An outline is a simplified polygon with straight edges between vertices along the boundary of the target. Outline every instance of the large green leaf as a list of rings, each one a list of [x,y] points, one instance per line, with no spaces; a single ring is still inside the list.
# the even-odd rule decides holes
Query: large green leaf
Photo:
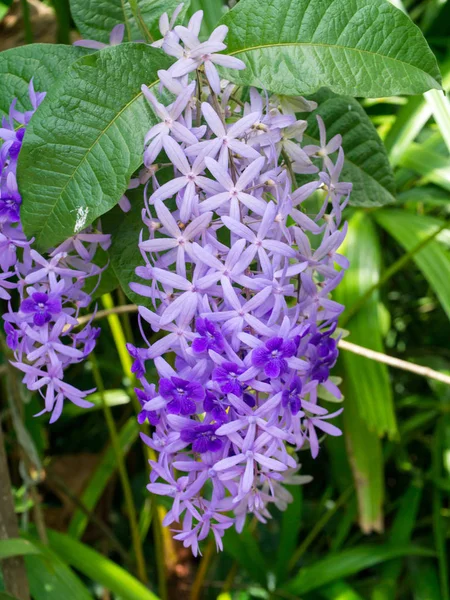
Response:
[[[384,0],[322,0],[316,3],[309,0],[242,0],[220,21],[229,27],[228,52],[244,61],[248,67],[241,71],[226,71],[232,81],[262,87],[277,93],[292,95],[313,93],[325,85],[338,93],[364,97],[376,97],[403,94],[418,94],[433,88],[440,89],[441,78],[436,61],[421,32],[406,15]]]
[[[53,550],[27,535],[27,539],[40,550],[41,554],[25,556],[27,575],[33,600],[60,600],[64,599],[89,600],[93,600],[92,596],[77,576],[67,565]]]
[[[371,206],[377,206],[394,202],[395,185],[394,178],[383,144],[376,130],[365,111],[357,101],[347,96],[339,96],[327,89],[323,89],[312,98],[319,104],[318,109],[307,117],[308,128],[304,138],[304,144],[318,144],[319,130],[316,115],[320,115],[324,121],[329,138],[341,133],[343,140],[343,146],[345,153],[345,163],[341,180],[353,182],[353,188],[350,203],[354,205]]]
[[[345,380],[358,407],[358,411],[366,423],[369,429],[381,435],[386,433],[393,437],[397,433],[392,394],[387,367],[380,363],[346,352],[342,352],[342,358],[346,373]],[[348,233],[343,250],[350,262],[350,267],[336,293],[336,299],[349,309],[379,278],[381,267],[381,251],[376,229],[368,215],[359,211],[350,220]],[[380,352],[384,351],[382,336],[380,329],[380,317],[378,307],[379,295],[377,289],[361,309],[355,314],[345,326],[350,332],[349,341]]]
[[[14,538],[10,539],[0,540],[0,561],[9,558],[16,556],[28,555],[33,554],[40,554],[40,550],[30,542],[30,541],[18,538]]]
[[[117,25],[125,23],[127,25],[126,40],[130,32],[132,40],[142,39],[142,33],[132,13],[129,2],[125,0],[70,0],[71,13],[76,24],[82,35],[89,39],[96,40],[108,44],[111,30]],[[161,37],[158,26],[159,19],[162,13],[167,12],[170,16],[179,4],[179,0],[137,0],[137,6],[143,21],[155,40]],[[189,6],[189,0],[184,0],[183,14]]]
[[[20,156],[18,178],[23,200],[21,211],[22,222],[28,236],[34,235],[40,247],[48,247],[82,229],[117,203],[127,186],[131,175],[141,164],[145,133],[154,121],[154,116],[141,92],[141,84],[146,83],[150,88],[158,85],[157,70],[167,68],[171,60],[160,51],[142,44],[122,44],[82,58],[69,68],[65,77],[54,86],[37,112],[27,130]]]
[[[411,250],[422,240],[428,237],[443,225],[442,221],[431,217],[419,215],[399,210],[381,210],[375,212],[374,216],[378,224],[384,229],[407,251]],[[413,259],[435,292],[444,310],[450,318],[450,254],[438,241],[432,240],[421,250],[414,255]]]
[[[339,579],[347,577],[386,561],[405,556],[432,556],[433,552],[425,548],[412,545],[396,545],[387,544],[383,545],[361,545],[327,557],[301,569],[298,575],[288,582],[282,589],[291,594],[303,594],[313,591],[326,584]]]
[[[67,535],[49,530],[48,533],[50,546],[62,559],[95,582],[100,583],[123,600],[158,600],[156,595],[121,567],[84,544],[72,539]]]
[[[399,161],[399,165],[412,170],[423,177],[425,182],[430,182],[450,192],[450,169],[448,157],[444,156],[417,143],[411,143],[407,150],[405,150]]]
[[[68,67],[76,60],[93,51],[83,48],[74,46],[50,44],[33,44],[4,51],[0,53],[0,117],[8,111],[13,98],[18,98],[17,108],[21,110],[31,110],[28,94],[28,87],[32,77],[36,91],[47,92],[58,78],[67,71]]]

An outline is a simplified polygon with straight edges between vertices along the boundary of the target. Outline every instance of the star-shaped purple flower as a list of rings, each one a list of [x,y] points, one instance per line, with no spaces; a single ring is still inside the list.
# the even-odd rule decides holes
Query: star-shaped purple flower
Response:
[[[202,353],[211,350],[221,353],[224,349],[224,339],[222,335],[212,322],[205,318],[198,318],[196,321],[196,329],[200,336],[194,339],[192,344],[192,348],[195,353]]]
[[[294,340],[289,340],[285,341],[279,337],[275,337],[270,339],[262,346],[255,349],[252,354],[252,363],[254,367],[263,369],[266,376],[270,378],[276,378],[288,371],[288,365],[285,359],[293,357],[297,349],[297,345]]]
[[[191,427],[182,430],[180,436],[182,441],[192,444],[193,451],[198,453],[213,452],[219,451],[222,447],[222,441],[215,433],[219,425],[217,424],[197,424],[193,422]]]
[[[49,322],[53,316],[60,314],[62,310],[62,305],[60,296],[56,295],[37,292],[34,292],[31,296],[23,301],[20,308],[25,314],[33,314],[33,321],[36,326],[41,326]]]
[[[159,391],[160,396],[169,401],[167,405],[167,413],[172,414],[190,415],[196,413],[196,402],[202,401],[205,396],[205,392],[203,386],[198,383],[188,381],[174,376],[169,379],[165,378],[160,380]]]

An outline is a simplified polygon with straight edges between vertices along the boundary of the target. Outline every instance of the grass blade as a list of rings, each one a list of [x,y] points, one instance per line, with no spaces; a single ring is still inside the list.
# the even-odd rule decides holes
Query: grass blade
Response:
[[[292,594],[305,594],[332,582],[358,573],[363,570],[377,565],[384,562],[405,556],[422,556],[427,557],[435,555],[431,550],[422,547],[411,545],[404,546],[387,544],[383,545],[371,545],[367,544],[352,548],[318,561],[310,566],[303,567],[297,576],[291,580],[281,589]]]
[[[48,529],[49,543],[54,552],[69,564],[94,581],[99,583],[118,596],[123,600],[157,600],[157,596],[131,575],[115,563],[80,542],[76,541],[66,535]]]

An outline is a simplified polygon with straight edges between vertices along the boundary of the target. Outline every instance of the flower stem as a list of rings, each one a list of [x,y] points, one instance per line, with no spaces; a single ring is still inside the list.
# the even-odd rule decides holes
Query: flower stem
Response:
[[[131,372],[132,360],[126,349],[126,338],[118,314],[120,312],[128,312],[117,310],[128,308],[121,306],[115,308],[113,298],[109,293],[102,296],[102,303],[106,310],[108,321],[120,360],[124,376],[132,381],[127,391],[132,399],[136,412],[140,412],[141,408],[133,387],[135,380],[134,374]],[[156,557],[158,576],[158,587],[161,600],[166,600],[168,596],[167,587],[165,562],[164,561],[167,554],[172,554],[168,550],[166,540],[164,539],[161,522],[164,515],[159,514],[159,508],[152,498],[152,525],[155,542],[157,548]],[[152,460],[156,459],[153,449],[148,448],[146,454]],[[138,307],[134,307],[136,311]]]
[[[130,483],[125,464],[124,458],[121,451],[118,435],[114,419],[110,408],[107,404],[104,392],[104,385],[95,355],[92,353],[90,358],[94,380],[99,392],[102,402],[102,406],[110,436],[113,449],[116,457],[117,465],[121,482],[130,525],[132,541],[136,562],[138,577],[143,583],[147,583],[147,578],[144,555],[139,530],[136,511],[135,507]]]

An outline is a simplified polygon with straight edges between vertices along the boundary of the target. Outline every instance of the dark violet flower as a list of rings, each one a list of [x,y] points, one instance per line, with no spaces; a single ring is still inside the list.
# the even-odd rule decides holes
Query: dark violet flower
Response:
[[[203,404],[204,411],[210,415],[215,422],[219,423],[223,423],[227,421],[227,410],[230,405],[226,398],[218,398],[215,393],[214,393],[206,389],[205,398]]]
[[[126,347],[130,355],[135,359],[133,363],[131,368],[131,372],[135,374],[138,379],[141,379],[145,374],[145,360],[147,359],[148,349],[144,348],[138,348],[134,346],[130,343],[126,343]]]
[[[229,394],[231,393],[237,396],[241,396],[244,388],[238,378],[244,371],[244,369],[236,364],[231,362],[224,362],[221,366],[217,366],[212,373],[212,379],[218,383],[221,391],[225,394]]]
[[[185,380],[178,377],[171,377],[171,379],[164,378],[159,381],[159,392],[162,398],[169,401],[167,405],[167,410],[169,414],[191,415],[196,413],[196,402],[202,401],[205,396],[205,392],[203,386],[198,383]]]
[[[142,425],[147,420],[151,425],[156,426],[160,420],[157,412],[153,411],[145,410],[144,407],[138,415],[137,419],[138,423]],[[152,394],[147,391],[142,390],[138,388],[135,388],[136,395],[142,407],[157,394]]]
[[[282,393],[282,404],[284,408],[289,408],[292,415],[296,415],[300,411],[301,405],[301,401],[302,383],[300,378],[296,376],[293,379],[288,389],[284,389]]]
[[[193,351],[200,354],[205,352],[208,350],[213,350],[220,353],[224,350],[224,340],[222,335],[212,322],[207,319],[198,318],[196,321],[196,329],[200,336],[194,339],[192,345]]]
[[[192,444],[193,451],[198,453],[213,452],[219,451],[222,447],[222,441],[218,435],[217,437],[215,433],[219,425],[217,424],[198,424],[192,421],[192,426],[182,430],[180,436],[183,441]]]
[[[50,321],[55,316],[60,314],[62,310],[61,298],[59,295],[34,292],[31,296],[22,302],[20,308],[23,313],[33,315],[33,321],[36,326],[41,326]]]
[[[293,340],[284,341],[281,337],[275,337],[266,341],[265,345],[255,349],[252,354],[252,362],[253,366],[264,370],[265,375],[270,378],[277,378],[282,374],[286,373],[288,369],[288,365],[285,359],[293,357],[297,349],[297,343]]]
[[[4,328],[6,335],[6,342],[9,348],[14,351],[18,349],[19,339],[18,331],[9,323],[5,321]]]
[[[0,194],[0,222],[4,222],[15,223],[19,222],[20,218],[20,207],[22,200],[20,195],[17,189],[11,189],[7,188]]]

